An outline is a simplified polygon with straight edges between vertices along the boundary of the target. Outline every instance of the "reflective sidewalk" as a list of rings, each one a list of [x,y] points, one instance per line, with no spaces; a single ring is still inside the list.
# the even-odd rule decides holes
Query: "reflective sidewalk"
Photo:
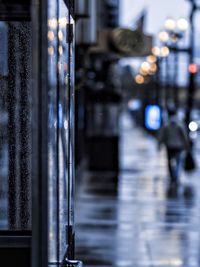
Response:
[[[145,266],[150,267],[159,266],[166,267],[173,266],[196,267],[200,267],[200,184],[199,169],[189,175],[182,172],[181,177],[181,187],[176,197],[167,197],[167,192],[168,182],[164,150],[158,152],[155,139],[144,133],[133,125],[130,117],[126,113],[122,118],[121,125],[120,154],[121,170],[118,177],[112,173],[86,173],[82,180],[81,184],[78,188],[76,206],[76,258],[81,259],[86,267],[98,266],[135,267]],[[199,154],[200,148],[199,142],[196,146],[196,154]]]

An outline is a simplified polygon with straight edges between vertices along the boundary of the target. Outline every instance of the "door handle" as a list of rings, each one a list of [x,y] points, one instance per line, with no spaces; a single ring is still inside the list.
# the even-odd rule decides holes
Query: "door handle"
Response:
[[[65,258],[64,266],[67,267],[83,267],[83,265],[82,261],[76,260],[71,260],[67,258]]]

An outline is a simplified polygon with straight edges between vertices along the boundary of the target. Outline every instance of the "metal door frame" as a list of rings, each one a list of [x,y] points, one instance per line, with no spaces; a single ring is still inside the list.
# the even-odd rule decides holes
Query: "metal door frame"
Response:
[[[33,20],[32,28],[33,30],[33,50],[32,67],[33,65],[32,74],[33,79],[32,88],[32,130],[33,136],[32,145],[33,149],[32,162],[32,267],[43,267],[48,266],[48,191],[48,172],[47,155],[48,149],[47,145],[48,109],[48,102],[47,65],[47,0],[38,1],[36,0],[32,0],[32,6],[31,13]]]

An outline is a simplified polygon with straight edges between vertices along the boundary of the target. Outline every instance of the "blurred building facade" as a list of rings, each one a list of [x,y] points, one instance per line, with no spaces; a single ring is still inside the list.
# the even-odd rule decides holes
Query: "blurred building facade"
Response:
[[[77,1],[76,19],[77,17],[76,32],[76,90],[76,103],[77,107],[76,112],[76,162],[77,166],[87,161],[91,168],[106,168],[106,166],[98,166],[102,161],[102,145],[107,142],[107,146],[113,147],[113,156],[109,155],[107,160],[108,164],[107,168],[117,169],[118,161],[118,138],[117,136],[118,102],[120,98],[119,90],[120,92],[119,76],[117,76],[117,58],[112,50],[104,51],[92,51],[93,48],[98,47],[101,37],[101,33],[119,27],[119,1],[96,1],[85,1],[87,8],[85,16],[79,14],[78,6],[80,6]],[[105,35],[102,41],[108,42]],[[110,164],[108,159],[111,159]]]

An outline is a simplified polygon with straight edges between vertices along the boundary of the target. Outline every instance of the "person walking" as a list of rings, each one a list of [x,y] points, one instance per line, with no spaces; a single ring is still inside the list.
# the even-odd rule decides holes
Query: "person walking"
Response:
[[[186,130],[183,124],[178,121],[175,110],[169,110],[168,112],[169,118],[168,123],[162,126],[159,132],[158,139],[158,148],[160,149],[161,145],[164,144],[166,148],[168,165],[168,169],[170,178],[170,185],[171,189],[173,187],[177,188],[179,183],[179,174],[181,165],[182,153],[185,151],[189,151],[190,148],[188,135]]]

